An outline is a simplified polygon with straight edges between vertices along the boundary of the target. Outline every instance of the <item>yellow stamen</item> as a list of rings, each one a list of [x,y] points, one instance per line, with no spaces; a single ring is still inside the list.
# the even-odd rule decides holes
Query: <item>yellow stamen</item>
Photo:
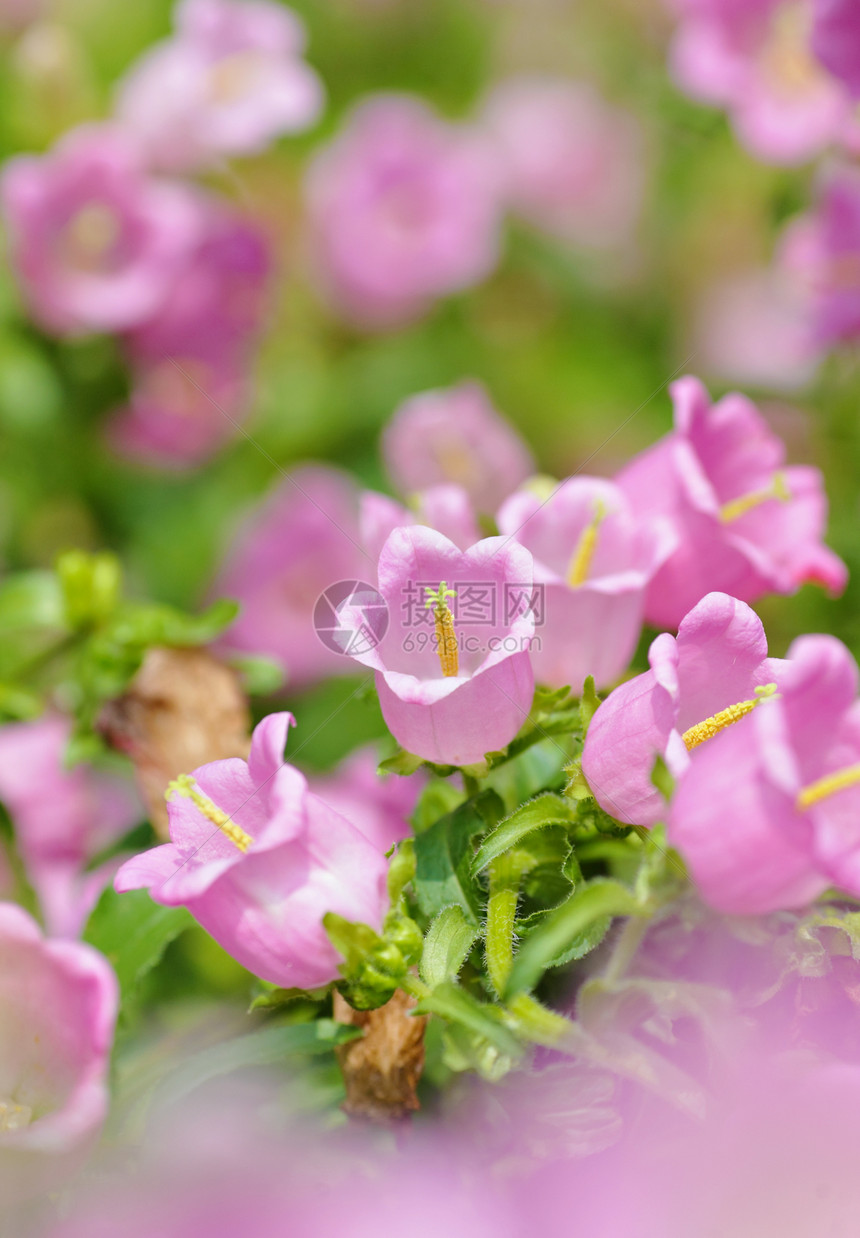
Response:
[[[819,802],[843,790],[860,783],[860,764],[855,764],[823,777],[801,789],[796,800],[796,808],[802,813]]]
[[[168,800],[173,792],[190,798],[203,815],[241,851],[246,852],[255,840],[235,823],[229,815],[221,810],[198,787],[191,776],[183,774],[170,783],[164,796]]]
[[[458,644],[452,614],[446,602],[447,597],[456,597],[456,592],[448,588],[443,580],[437,590],[425,589],[427,596],[424,608],[434,607],[435,631],[440,666],[444,677],[456,677],[459,673],[459,665]]]
[[[0,1099],[0,1133],[19,1130],[29,1125],[32,1119],[32,1110],[29,1106],[19,1104],[11,1100],[5,1101]]]
[[[721,509],[721,518],[724,523],[732,522],[763,503],[772,499],[783,501],[789,501],[792,497],[783,473],[779,471],[774,474],[773,480],[769,486],[749,493],[726,503]]]
[[[755,689],[755,695],[753,699],[746,700],[732,705],[698,723],[684,732],[682,738],[688,751],[700,745],[750,713],[763,700],[773,696],[776,691],[776,684],[768,684]]]
[[[72,265],[87,272],[98,272],[105,268],[120,238],[120,226],[115,212],[104,203],[92,202],[79,209],[66,226],[63,240],[66,260]]]
[[[593,519],[581,534],[568,568],[567,583],[573,588],[579,587],[587,581],[597,546],[599,528],[608,513],[601,499],[596,501]]]

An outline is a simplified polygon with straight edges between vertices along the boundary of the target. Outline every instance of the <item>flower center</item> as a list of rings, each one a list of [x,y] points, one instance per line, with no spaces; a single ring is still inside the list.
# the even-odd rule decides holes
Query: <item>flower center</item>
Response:
[[[260,52],[250,50],[246,50],[223,57],[211,68],[209,79],[209,90],[211,98],[217,103],[228,104],[240,98],[253,84],[258,75],[264,59]]]
[[[448,588],[444,580],[435,591],[425,587],[426,600],[424,608],[434,607],[435,631],[438,655],[443,677],[456,677],[459,673],[458,643],[451,611],[447,604],[447,598],[456,596],[455,590]]]
[[[66,261],[71,265],[81,270],[94,273],[108,269],[111,255],[120,237],[120,225],[116,213],[104,203],[91,202],[80,209],[67,224],[63,236],[63,245]]]
[[[823,800],[837,793],[860,783],[860,764],[855,764],[829,774],[801,789],[796,799],[796,807],[798,811],[803,812]]]
[[[792,496],[787,484],[784,473],[778,471],[774,475],[770,485],[734,499],[723,505],[720,512],[720,518],[725,523],[729,523],[739,518],[763,503],[773,499],[785,502],[790,501]]]
[[[255,841],[229,815],[215,805],[213,801],[201,791],[190,775],[183,774],[169,784],[166,794],[168,800],[174,792],[191,799],[200,812],[244,854]]]
[[[777,685],[772,683],[755,688],[753,699],[738,702],[707,718],[685,731],[682,737],[688,751],[700,745],[750,713],[763,700],[775,696]]]
[[[11,1100],[0,1099],[0,1133],[12,1132],[25,1128],[30,1124],[33,1114],[31,1107],[19,1104]]]
[[[587,581],[597,547],[599,528],[608,513],[602,501],[598,499],[595,504],[593,517],[591,521],[581,534],[569,564],[567,576],[567,582],[571,587],[576,588],[582,585]]]

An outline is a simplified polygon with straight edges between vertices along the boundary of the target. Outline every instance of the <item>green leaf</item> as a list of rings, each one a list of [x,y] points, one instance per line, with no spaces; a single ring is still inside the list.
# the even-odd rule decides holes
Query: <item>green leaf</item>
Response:
[[[10,575],[0,586],[0,630],[16,630],[45,627],[60,630],[64,625],[63,601],[59,581],[54,573],[47,571],[31,571]]]
[[[283,989],[267,982],[258,981],[258,990],[253,996],[248,1009],[249,1013],[259,1010],[268,1011],[281,1010],[304,1002],[310,1006],[321,1003],[328,997],[329,987],[312,990],[306,990],[297,988]]]
[[[394,755],[382,761],[378,767],[379,774],[392,773],[401,776],[409,776],[417,771],[424,763],[423,759],[403,749],[399,749]]]
[[[414,1011],[420,1014],[434,1014],[463,1026],[483,1037],[511,1059],[521,1055],[521,1048],[515,1037],[500,1023],[501,1011],[499,1007],[482,1004],[453,982],[444,982],[420,1000]]]
[[[431,924],[426,936],[419,970],[422,980],[432,988],[457,977],[478,935],[478,928],[467,919],[460,905],[454,905],[444,909]]]
[[[582,729],[582,735],[584,739],[591,721],[601,702],[595,688],[594,677],[590,675],[585,679],[579,705],[579,710]]]
[[[575,809],[560,796],[547,792],[524,804],[505,820],[484,840],[473,861],[472,874],[477,875],[494,860],[517,845],[530,834],[552,824],[572,823],[576,818]]]
[[[232,623],[239,611],[239,603],[229,599],[219,599],[199,615],[193,616],[166,605],[154,604],[141,605],[128,603],[122,606],[110,627],[110,638],[119,646],[135,646],[144,648],[154,645],[183,646],[205,645],[217,638]]]
[[[286,681],[287,675],[286,670],[282,663],[273,658],[261,656],[232,655],[228,663],[241,675],[246,692],[250,695],[268,696],[278,691]]]
[[[497,799],[494,792],[482,792],[479,796],[466,802],[415,838],[417,868],[414,886],[420,910],[427,918],[437,916],[444,908],[458,903],[471,923],[478,924],[480,916],[480,902],[479,893],[470,876],[471,839],[486,829],[486,822],[480,811],[479,802],[486,809],[491,796],[494,803]]]
[[[126,1001],[144,976],[159,962],[167,946],[195,922],[184,907],[164,907],[152,900],[147,891],[141,890],[119,894],[110,886],[104,891],[89,920],[84,933],[84,940],[102,952],[114,967],[119,982],[122,1001]]]
[[[583,939],[582,935],[607,916],[638,914],[640,907],[632,892],[615,880],[597,879],[573,893],[569,899],[544,919],[540,925],[531,933],[516,957],[506,991],[507,996],[534,988],[546,969]]]
[[[211,1047],[194,1056],[168,1075],[159,1089],[164,1099],[172,1105],[213,1079],[242,1069],[275,1065],[290,1056],[325,1053],[363,1034],[361,1029],[324,1018],[302,1023],[266,1028]]]
[[[405,889],[414,878],[416,870],[416,863],[414,843],[414,839],[405,839],[399,843],[395,852],[390,861],[387,879],[387,890],[392,907],[398,904]]]

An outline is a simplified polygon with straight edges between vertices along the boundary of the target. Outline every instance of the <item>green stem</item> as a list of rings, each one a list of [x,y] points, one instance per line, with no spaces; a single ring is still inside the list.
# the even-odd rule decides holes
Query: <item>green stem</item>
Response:
[[[562,1042],[575,1034],[574,1026],[567,1018],[548,1009],[530,995],[519,993],[508,1004],[508,1010],[514,1018],[517,1031],[532,1042],[551,1047],[557,1047]]]
[[[416,975],[410,972],[405,975],[400,982],[399,986],[403,991],[419,1000],[421,1000],[429,995],[431,991],[429,987]]]
[[[625,975],[637,952],[651,923],[650,916],[633,916],[625,922],[618,935],[604,973],[604,979],[607,984],[617,984]]]
[[[485,932],[485,954],[489,977],[497,996],[501,997],[505,991],[513,963],[514,931],[516,912],[522,878],[532,860],[523,853],[513,850],[497,858],[489,868],[490,883]]]

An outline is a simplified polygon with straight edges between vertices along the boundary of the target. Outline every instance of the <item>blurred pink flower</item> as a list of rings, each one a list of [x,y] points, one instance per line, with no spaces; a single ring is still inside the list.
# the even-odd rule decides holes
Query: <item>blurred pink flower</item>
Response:
[[[0,32],[11,31],[17,31],[39,18],[44,10],[44,0],[0,0]]]
[[[843,644],[831,636],[804,636],[793,643],[779,676],[779,697],[707,745],[680,782],[670,808],[669,838],[682,853],[704,900],[727,914],[753,915],[807,904],[831,884],[860,895],[860,709],[857,665]]]
[[[197,239],[198,213],[194,194],[183,187],[147,179],[138,153],[126,135],[114,127],[93,125],[72,131],[54,150],[43,156],[15,156],[3,169],[0,195],[10,238],[12,264],[35,317],[46,329],[62,334],[127,330],[140,324],[163,308],[174,288],[177,273]]]
[[[352,662],[323,643],[314,627],[314,608],[322,592],[342,581],[365,581],[376,584],[376,556],[365,554],[359,522],[359,493],[350,476],[330,467],[308,465],[292,472],[252,514],[234,539],[213,587],[213,595],[235,597],[243,608],[223,642],[230,649],[273,657],[285,665],[290,688],[300,688],[328,676],[350,674],[354,669]]]
[[[846,586],[847,570],[841,560],[822,543],[827,507],[820,470],[806,466],[784,466],[785,445],[770,430],[753,403],[738,393],[728,395],[712,406],[707,391],[697,379],[688,376],[670,385],[675,408],[675,430],[636,458],[615,478],[640,520],[670,519],[678,546],[651,578],[646,598],[645,618],[655,626],[676,627],[684,614],[707,593],[718,589],[750,603],[768,592],[791,593],[805,582],[817,582],[836,594]]]
[[[370,650],[352,655],[376,671],[376,684],[384,719],[395,738],[407,751],[440,764],[467,765],[482,761],[485,753],[505,747],[527,719],[535,687],[528,649],[534,632],[534,614],[526,608],[532,599],[532,556],[518,544],[498,537],[483,540],[464,552],[436,531],[417,526],[396,529],[385,543],[379,561],[379,590],[387,605],[390,622],[384,638]],[[430,592],[439,590],[453,600],[454,612],[443,602],[449,625],[440,629],[439,606],[427,607]]]
[[[828,147],[849,138],[852,131],[851,100],[841,83],[824,71],[810,44],[815,0],[754,0],[746,4],[733,0],[681,3],[681,22],[672,51],[673,72],[683,90],[695,98],[727,108],[740,139],[754,155],[768,162],[794,164],[811,159]]]
[[[164,467],[182,468],[199,463],[235,434],[246,414],[251,392],[249,373],[264,311],[271,264],[265,239],[254,225],[213,200],[200,196],[200,237],[177,274],[177,286],[167,306],[154,318],[127,335],[126,346],[136,378],[129,406],[116,414],[108,432],[114,447],[127,456]]]
[[[360,519],[363,545],[373,559],[377,561],[387,537],[396,528],[418,524],[427,526],[441,533],[464,551],[479,540],[481,536],[468,494],[462,487],[454,484],[440,484],[414,494],[409,509],[387,495],[371,491],[362,492],[360,503]]]
[[[570,685],[578,693],[587,675],[593,675],[598,687],[605,687],[617,679],[628,665],[641,633],[646,586],[653,572],[670,549],[671,536],[667,526],[663,537],[636,521],[623,493],[611,482],[582,476],[565,480],[546,498],[528,487],[511,496],[502,507],[497,517],[500,533],[524,545],[534,558],[535,582],[544,585],[544,621],[532,645],[532,661],[537,681],[555,687]]]
[[[78,937],[91,910],[120,863],[111,861],[87,872],[87,865],[105,848],[120,839],[144,814],[130,781],[80,765],[68,770],[64,766],[64,755],[71,729],[68,719],[56,714],[49,714],[35,721],[0,726],[0,797],[8,809],[15,831],[16,845],[38,899],[49,934],[56,937]]]
[[[856,99],[860,94],[860,10],[854,0],[814,0],[815,19],[812,35],[812,47],[819,60],[832,74],[843,82]]]
[[[535,76],[506,80],[491,93],[484,108],[484,122],[498,150],[506,199],[511,208],[539,227],[577,246],[603,248],[623,245],[631,240],[641,208],[644,184],[643,136],[636,118],[602,99],[590,84],[569,79]]]
[[[819,344],[827,346],[856,340],[860,334],[860,171],[848,164],[829,167],[818,185],[817,202],[811,211],[794,219],[784,232],[776,262],[777,268],[804,287],[811,304],[810,315],[814,337]]]
[[[727,382],[787,391],[806,386],[814,376],[822,357],[822,345],[815,339],[812,299],[802,279],[787,270],[775,267],[771,269],[752,269],[706,288],[697,309],[694,341],[696,354],[704,370]]]
[[[492,153],[475,132],[443,122],[424,102],[408,96],[382,95],[365,100],[356,108],[337,137],[313,159],[307,181],[312,247],[322,289],[333,305],[349,319],[366,328],[385,328],[420,317],[439,298],[472,286],[492,271],[498,255],[500,215],[499,188]]]
[[[383,855],[350,823],[309,790],[305,776],[283,760],[292,714],[271,714],[255,728],[248,762],[235,758],[209,763],[173,786],[168,801],[171,842],[125,862],[115,881],[118,892],[146,887],[155,901],[167,906],[184,905],[225,950],[260,978],[285,987],[314,988],[337,979],[339,959],[322,926],[323,916],[330,911],[379,929],[387,907],[386,864]]]
[[[445,482],[455,483],[465,489],[479,514],[491,514],[534,470],[534,462],[527,446],[516,432],[495,409],[483,385],[473,381],[465,381],[453,387],[428,391],[412,396],[399,406],[382,434],[382,450],[388,472],[399,490],[408,495]]]
[[[353,824],[384,855],[394,844],[413,834],[409,819],[426,780],[421,772],[408,777],[378,774],[379,757],[374,746],[360,748],[347,756],[331,774],[309,779],[310,790]]]
[[[183,170],[211,164],[222,157],[262,152],[277,136],[306,129],[318,118],[323,106],[323,87],[317,75],[301,58],[305,42],[304,25],[292,11],[268,0],[182,0],[176,11],[177,34],[151,49],[134,65],[119,88],[117,115],[141,143],[152,163],[168,170]]]
[[[0,1208],[55,1187],[77,1167],[98,1135],[108,1108],[107,1073],[118,1000],[116,980],[106,960],[91,947],[75,943],[45,941],[35,921],[17,905],[0,903],[0,1173]]]
[[[710,593],[682,620],[676,638],[665,632],[653,640],[649,652],[650,670],[618,686],[599,707],[589,725],[582,756],[582,770],[598,803],[612,816],[625,823],[652,826],[666,814],[666,802],[651,780],[656,758],[662,756],[674,778],[682,779],[710,745],[711,733],[737,721],[723,712],[739,706],[738,717],[755,710],[758,689],[775,682],[781,684],[782,663],[767,656],[766,638],[760,619],[746,604],[721,593]]]

